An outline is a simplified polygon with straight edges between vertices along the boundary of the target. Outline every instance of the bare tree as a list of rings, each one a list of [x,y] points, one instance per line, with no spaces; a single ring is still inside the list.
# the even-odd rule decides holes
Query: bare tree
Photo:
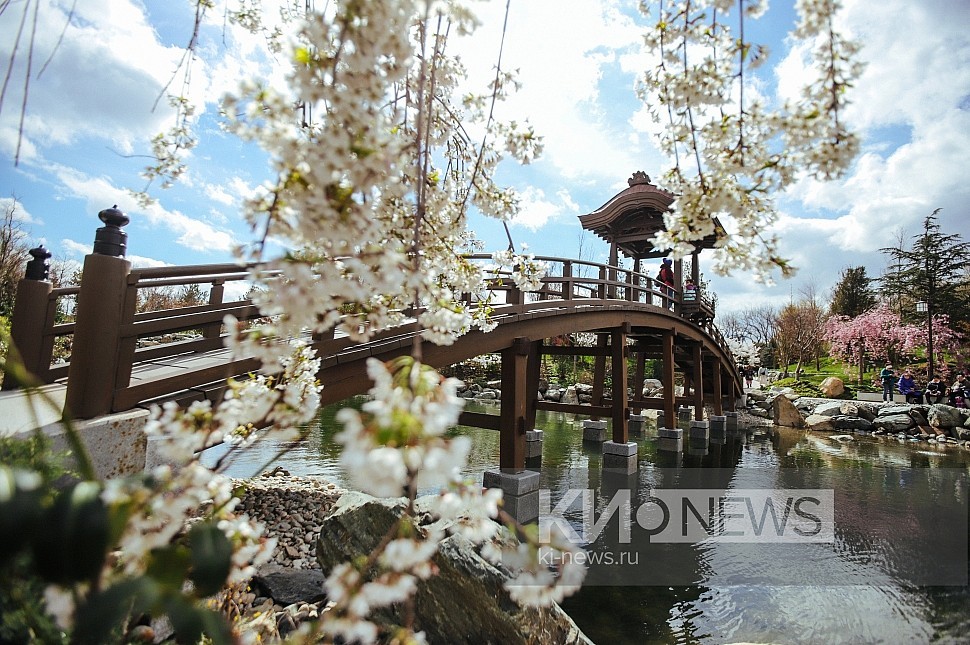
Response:
[[[0,315],[7,316],[11,315],[15,301],[18,282],[23,277],[26,261],[30,259],[28,252],[29,248],[28,236],[23,227],[22,220],[17,217],[20,208],[19,201],[15,197],[7,201],[3,209],[0,225]]]

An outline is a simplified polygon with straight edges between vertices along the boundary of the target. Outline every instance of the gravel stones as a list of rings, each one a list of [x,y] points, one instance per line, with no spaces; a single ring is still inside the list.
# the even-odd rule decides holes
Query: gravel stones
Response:
[[[315,557],[316,540],[319,535],[323,518],[330,510],[338,498],[346,491],[325,479],[317,477],[293,477],[274,470],[272,475],[245,480],[234,480],[234,485],[246,489],[237,511],[243,512],[266,526],[267,535],[279,539],[271,561],[275,565],[299,569],[320,569]]]

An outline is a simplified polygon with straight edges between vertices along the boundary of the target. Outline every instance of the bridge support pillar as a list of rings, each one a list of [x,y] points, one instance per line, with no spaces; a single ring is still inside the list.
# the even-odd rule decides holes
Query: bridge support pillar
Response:
[[[511,347],[501,351],[501,378],[502,382],[500,420],[500,468],[504,471],[522,471],[525,467],[526,424],[528,411],[527,375],[530,350],[530,344],[527,339],[517,338]]]
[[[534,429],[526,432],[525,443],[525,454],[526,466],[530,468],[536,468],[541,466],[543,439],[543,431]]]
[[[671,453],[681,453],[683,450],[683,430],[679,428],[658,427],[658,438],[657,447],[659,451]]]
[[[726,429],[729,431],[738,431],[738,413],[735,411],[728,411],[724,413],[726,424]]]
[[[631,414],[628,421],[628,430],[630,434],[637,434],[642,433],[645,417],[643,414]]]
[[[726,444],[727,436],[726,417],[722,415],[712,415],[710,418],[710,443],[715,446],[722,446]]]
[[[636,472],[638,467],[638,445],[634,442],[619,443],[612,441],[608,441],[603,444],[603,457],[602,466],[605,471],[611,471],[629,474]]]
[[[627,423],[630,413],[628,402],[627,351],[626,340],[630,327],[628,323],[613,330],[611,336],[611,368],[612,390],[612,441],[618,444],[626,444],[629,440],[629,435]]]
[[[692,380],[693,390],[693,394],[694,420],[702,420],[704,416],[704,392],[703,367],[703,355],[701,343],[695,343],[692,348],[693,366],[693,376]]]
[[[721,372],[722,368],[719,360],[715,359],[712,365],[712,369],[713,381],[712,385],[713,399],[713,415],[723,415],[723,391],[722,376]]]
[[[524,524],[537,521],[539,514],[539,496],[540,474],[534,471],[521,471],[513,472],[506,469],[485,471],[483,477],[483,487],[488,488],[500,488],[503,492],[503,509],[518,522]]]
[[[583,441],[601,443],[606,441],[607,422],[604,420],[583,420]]]
[[[674,329],[664,331],[662,338],[662,364],[663,410],[665,423],[672,426],[676,421],[675,386],[674,340]]]
[[[689,437],[689,445],[688,454],[695,456],[706,456],[708,453],[708,448],[710,436],[710,427],[708,421],[699,421],[695,420],[690,422]]]

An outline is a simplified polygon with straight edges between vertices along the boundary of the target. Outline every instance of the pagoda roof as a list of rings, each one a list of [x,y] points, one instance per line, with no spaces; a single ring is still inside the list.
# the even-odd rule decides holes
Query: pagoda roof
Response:
[[[614,196],[597,210],[579,217],[582,227],[592,232],[610,244],[616,244],[619,251],[632,258],[658,258],[667,255],[667,251],[656,249],[651,242],[655,234],[666,229],[663,216],[675,199],[675,195],[652,184],[648,175],[642,171],[637,171],[628,180],[628,187]],[[717,238],[725,233],[719,221],[714,218],[716,233],[694,242],[695,249],[713,248]]]

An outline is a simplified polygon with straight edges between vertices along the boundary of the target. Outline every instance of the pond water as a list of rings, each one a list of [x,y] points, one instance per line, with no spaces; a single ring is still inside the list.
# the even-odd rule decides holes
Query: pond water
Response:
[[[682,452],[664,451],[651,421],[630,440],[638,442],[639,472],[631,477],[603,474],[599,445],[582,442],[581,417],[539,411],[536,426],[544,431],[541,486],[553,510],[574,490],[590,490],[598,517],[620,490],[630,501],[634,516],[617,513],[584,545],[589,553],[626,552],[623,567],[591,567],[587,586],[562,604],[587,635],[596,643],[877,643],[970,642],[970,588],[968,584],[968,481],[970,450],[858,435],[845,444],[805,431],[782,428],[760,428],[714,437],[706,444],[685,444]],[[740,543],[722,538],[675,542],[655,538],[634,513],[668,491],[695,498],[713,490],[720,497],[746,498],[752,491],[807,490],[830,491],[834,523],[825,541],[793,543],[759,539]],[[319,475],[345,486],[348,480],[338,463],[333,406],[323,411],[321,426],[276,462],[294,475]],[[483,471],[498,465],[498,432],[461,426],[453,432],[472,436],[473,447],[466,475],[481,481]],[[228,473],[241,478],[254,475],[277,454],[278,447],[265,446],[232,464]],[[563,519],[580,533],[584,525],[580,504],[561,512]],[[498,414],[497,405],[469,402],[468,410]],[[761,512],[762,526],[777,519]],[[618,527],[634,528],[627,540]]]

